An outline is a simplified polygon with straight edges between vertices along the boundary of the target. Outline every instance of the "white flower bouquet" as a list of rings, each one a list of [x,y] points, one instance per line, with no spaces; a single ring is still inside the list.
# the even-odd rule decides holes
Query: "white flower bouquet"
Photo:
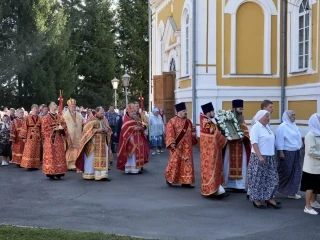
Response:
[[[232,111],[228,110],[218,110],[216,113],[216,120],[219,127],[219,128],[224,136],[229,140],[234,140],[241,139],[244,137],[244,133],[239,124],[237,119],[235,115]]]

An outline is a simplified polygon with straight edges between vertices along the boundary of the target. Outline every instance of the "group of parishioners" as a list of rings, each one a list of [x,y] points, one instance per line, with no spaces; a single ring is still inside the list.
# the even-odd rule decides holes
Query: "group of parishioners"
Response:
[[[48,103],[49,112],[43,116],[39,116],[39,109],[37,105],[32,105],[30,114],[24,118],[23,113],[18,111],[17,116],[9,125],[5,115],[0,123],[0,156],[6,156],[2,158],[2,165],[8,165],[8,153],[11,149],[8,143],[12,143],[12,162],[21,168],[25,168],[31,171],[39,169],[41,164],[40,158],[42,157],[42,172],[51,180],[61,179],[68,170],[77,170],[82,173],[84,179],[105,180],[110,181],[108,172],[113,156],[111,148],[111,141],[112,130],[105,115],[104,109],[99,107],[89,115],[85,121],[79,112],[76,111],[76,102],[73,98],[67,101],[68,109],[62,114],[58,114],[58,105],[54,102]],[[137,174],[142,172],[143,168],[148,161],[149,149],[149,145],[148,140],[144,132],[146,130],[147,124],[144,118],[139,111],[139,107],[134,104],[128,104],[126,114],[121,118],[122,124],[119,134],[119,143],[117,168],[128,173]],[[41,154],[41,148],[43,148],[43,154]]]
[[[242,113],[244,104],[243,100],[237,99],[232,101],[233,109],[232,111],[243,133],[242,140],[229,140],[225,137],[215,119],[215,112],[211,102],[201,106],[203,113],[200,114],[200,160],[201,182],[201,192],[202,196],[222,198],[229,195],[225,189],[231,189],[237,192],[247,192],[247,198],[251,200],[255,208],[262,209],[269,207],[280,209],[283,204],[274,198],[277,191],[291,199],[298,199],[302,197],[296,193],[300,190],[306,192],[306,204],[303,212],[314,215],[318,214],[313,208],[320,208],[317,198],[317,194],[320,188],[320,113],[314,113],[309,120],[309,131],[305,138],[305,156],[302,170],[300,162],[300,150],[303,145],[299,129],[295,123],[295,114],[292,110],[288,110],[283,113],[282,122],[274,134],[270,126],[270,118],[273,111],[273,103],[265,99],[261,104],[261,110],[258,111],[253,119],[250,131],[245,123]],[[169,186],[180,184],[184,187],[193,188],[195,182],[193,156],[193,146],[197,144],[196,129],[187,117],[186,106],[183,102],[175,105],[177,115],[168,121],[166,128],[166,145],[170,152],[170,159],[165,172],[166,182]],[[280,157],[277,165],[276,156]]]

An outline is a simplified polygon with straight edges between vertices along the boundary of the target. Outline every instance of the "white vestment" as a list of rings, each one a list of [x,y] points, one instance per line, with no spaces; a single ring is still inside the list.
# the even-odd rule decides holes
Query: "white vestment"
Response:
[[[133,154],[130,158],[129,156],[126,164],[125,167],[125,173],[127,173],[138,174],[141,170],[141,169],[136,167],[136,155],[134,152]],[[131,141],[134,141],[134,137],[132,136],[130,137]]]
[[[109,163],[108,158],[108,145],[106,145],[106,169],[102,171],[98,171],[94,169],[94,150],[89,157],[85,153],[84,156],[84,169],[83,178],[86,179],[93,179],[97,180],[106,179],[108,178],[108,167]],[[94,137],[93,136],[92,141],[94,141]]]
[[[242,144],[243,153],[242,156],[242,179],[229,179],[230,163],[230,151],[229,144],[227,144],[227,145],[224,158],[224,163],[223,172],[224,176],[225,184],[224,188],[241,189],[246,189],[247,179],[246,174],[247,176],[247,157],[246,150],[244,144]]]

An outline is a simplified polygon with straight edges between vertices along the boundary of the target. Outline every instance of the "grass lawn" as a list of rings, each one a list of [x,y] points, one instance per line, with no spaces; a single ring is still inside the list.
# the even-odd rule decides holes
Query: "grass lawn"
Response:
[[[84,232],[71,231],[67,230],[53,229],[30,228],[24,227],[16,227],[10,226],[0,225],[0,239],[3,240],[138,240],[140,239],[127,236],[119,236],[111,234]]]

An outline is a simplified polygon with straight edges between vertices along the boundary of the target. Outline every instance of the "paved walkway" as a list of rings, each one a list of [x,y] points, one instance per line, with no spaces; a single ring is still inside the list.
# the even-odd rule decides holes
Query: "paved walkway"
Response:
[[[157,156],[152,156],[144,174],[135,176],[125,175],[113,167],[110,173],[112,182],[98,182],[82,180],[81,175],[74,173],[68,173],[64,180],[51,182],[40,171],[34,172],[29,172],[12,165],[8,167],[0,167],[0,223],[17,225],[72,229],[86,231],[96,231],[161,239],[198,240],[229,239],[291,239],[320,239],[320,216],[313,216],[303,213],[304,199],[300,200],[279,199],[283,201],[283,209],[279,210],[271,209],[261,210],[255,209],[243,193],[234,193],[224,200],[214,200],[205,198],[200,195],[199,164],[199,155],[197,148],[195,152],[196,180],[196,189],[169,188],[165,183],[164,172],[168,157],[167,153]]]

